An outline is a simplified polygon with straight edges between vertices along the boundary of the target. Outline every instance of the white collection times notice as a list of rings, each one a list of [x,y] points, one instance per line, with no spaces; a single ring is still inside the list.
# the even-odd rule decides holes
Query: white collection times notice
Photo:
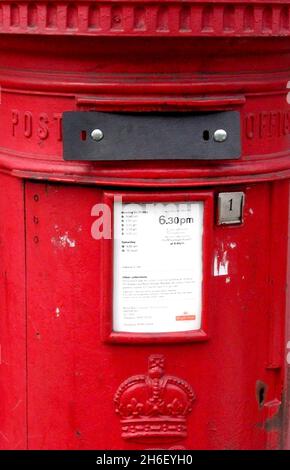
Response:
[[[114,207],[114,284],[113,307],[113,330],[117,332],[140,333],[163,333],[189,331],[200,329],[201,323],[202,299],[202,247],[204,203],[200,201],[190,202],[158,203],[144,203],[140,204],[115,202]]]

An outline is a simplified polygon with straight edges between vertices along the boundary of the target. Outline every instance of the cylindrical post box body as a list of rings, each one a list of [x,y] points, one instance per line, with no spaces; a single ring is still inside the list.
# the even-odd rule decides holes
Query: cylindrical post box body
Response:
[[[149,1],[144,0],[4,1],[0,5],[1,94],[0,115],[0,346],[0,448],[11,449],[289,449],[289,374],[290,360],[289,281],[290,5],[290,1]]]

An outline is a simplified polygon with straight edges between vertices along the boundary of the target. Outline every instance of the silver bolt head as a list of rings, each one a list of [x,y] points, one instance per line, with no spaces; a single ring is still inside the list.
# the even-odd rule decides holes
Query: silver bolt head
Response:
[[[221,129],[217,129],[214,133],[214,140],[217,142],[223,142],[227,139],[228,135],[226,131],[227,130]]]
[[[103,131],[100,129],[94,129],[91,133],[91,138],[95,141],[99,141],[103,139],[104,135]]]

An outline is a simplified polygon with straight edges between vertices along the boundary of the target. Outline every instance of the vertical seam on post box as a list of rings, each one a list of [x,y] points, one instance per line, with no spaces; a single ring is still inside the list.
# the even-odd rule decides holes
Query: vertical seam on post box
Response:
[[[274,182],[269,185],[270,196],[269,207],[270,212],[269,216],[272,223],[270,226],[269,265],[269,272],[268,283],[270,280],[269,291],[269,326],[268,337],[269,345],[267,365],[267,369],[280,369],[282,366],[282,338],[283,334],[282,329],[281,306],[276,307],[275,299],[277,295],[277,285],[276,276],[277,278],[276,246],[277,242],[276,227],[275,223],[277,216],[277,186]],[[281,256],[280,252],[277,256]],[[281,262],[279,264],[280,267]]]
[[[286,290],[286,313],[284,322],[285,328],[285,335],[286,357],[284,360],[285,367],[284,374],[284,386],[285,388],[283,392],[283,420],[282,443],[281,447],[284,451],[290,448],[290,381],[290,364],[287,357],[288,350],[287,345],[290,338],[290,266],[289,262],[290,250],[290,184],[288,181],[288,230],[287,253],[287,257],[288,263],[287,267]]]
[[[28,404],[29,406],[28,399],[28,301],[27,294],[28,296],[27,283],[27,224],[27,206],[26,193],[27,187],[26,182],[27,181],[23,180],[23,199],[24,221],[24,268],[25,272],[24,276],[25,290],[25,297],[24,301],[25,307],[25,356],[26,354],[25,361],[25,375],[26,375],[25,379],[26,387],[25,386],[26,394],[26,398],[25,396],[26,402],[26,448],[28,451],[29,445],[29,438],[28,433],[29,429],[28,418]]]

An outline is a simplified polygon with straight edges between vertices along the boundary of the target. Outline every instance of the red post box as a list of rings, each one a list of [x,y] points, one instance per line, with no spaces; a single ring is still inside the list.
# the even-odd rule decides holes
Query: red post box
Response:
[[[289,322],[289,242],[290,30],[289,1],[236,0],[177,0],[25,1],[5,0],[0,3],[1,92],[0,177],[0,447],[4,449],[290,449],[289,412],[290,327]]]

